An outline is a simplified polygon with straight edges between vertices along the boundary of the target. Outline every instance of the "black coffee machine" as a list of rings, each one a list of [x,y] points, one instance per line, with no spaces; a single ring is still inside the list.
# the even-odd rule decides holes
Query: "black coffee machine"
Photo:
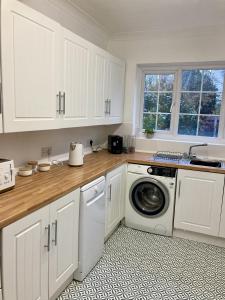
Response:
[[[110,153],[117,154],[121,154],[123,149],[123,137],[116,135],[109,135],[108,138],[108,150]]]

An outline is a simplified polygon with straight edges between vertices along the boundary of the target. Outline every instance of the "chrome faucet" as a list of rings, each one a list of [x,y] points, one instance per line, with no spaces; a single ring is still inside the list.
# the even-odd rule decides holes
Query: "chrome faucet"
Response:
[[[189,147],[188,158],[191,158],[189,159],[193,158],[192,152],[192,148],[196,147],[207,146],[209,145],[206,143],[202,143],[204,144],[200,144],[194,145]]]

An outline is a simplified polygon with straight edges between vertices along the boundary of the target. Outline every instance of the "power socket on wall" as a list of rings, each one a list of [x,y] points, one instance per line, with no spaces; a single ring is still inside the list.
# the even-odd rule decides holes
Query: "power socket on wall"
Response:
[[[48,147],[42,147],[41,150],[41,156],[42,158],[49,157],[52,153],[52,147],[50,146]]]

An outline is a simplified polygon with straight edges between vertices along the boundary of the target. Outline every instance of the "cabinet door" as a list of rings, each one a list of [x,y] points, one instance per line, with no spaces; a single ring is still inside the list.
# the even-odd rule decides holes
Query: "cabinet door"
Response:
[[[123,172],[124,170],[123,166],[114,170],[107,174],[106,181],[106,185],[107,189],[106,194],[106,232],[105,236],[107,236],[117,225],[121,220],[122,219],[121,202],[124,201],[123,196],[123,191],[124,181],[123,183],[124,176]]]
[[[1,13],[2,23],[1,30],[2,66],[4,129],[5,132],[26,131],[58,128],[58,122],[56,116],[57,97],[59,86],[59,78],[60,32],[59,24],[23,4],[18,1],[12,0],[2,0],[2,9]]]
[[[2,230],[2,267],[4,294],[4,300],[44,300],[48,299],[48,249],[45,247],[48,243],[48,230],[49,212],[49,207],[47,206],[8,226]]]
[[[52,297],[55,293],[61,286],[73,273],[77,269],[78,265],[78,234],[79,212],[79,206],[80,190],[78,189],[75,191],[70,193],[58,200],[54,202],[50,205],[50,214],[51,236],[51,249],[49,257],[49,297]]]
[[[110,111],[109,122],[112,123],[121,123],[123,119],[124,94],[124,85],[125,67],[124,63],[117,59],[113,57],[110,57],[109,62],[109,91]]]
[[[89,90],[90,62],[90,54],[91,44],[68,30],[64,29],[63,32],[63,92],[65,92],[65,96],[64,103],[62,103],[62,109],[64,112],[63,127],[83,126],[87,126],[89,121],[88,119],[89,97],[90,99]]]
[[[178,171],[175,215],[174,224],[175,228],[187,230],[210,235],[214,236],[218,236],[219,232],[219,227],[224,181],[224,175],[212,173],[194,171],[180,170]]]
[[[109,74],[108,69],[108,54],[103,50],[97,47],[93,47],[92,56],[92,77],[91,81],[92,99],[92,105],[90,106],[92,121],[92,123],[98,125],[106,123],[106,119],[108,116],[108,111],[109,109],[107,101],[108,95],[108,78]]]

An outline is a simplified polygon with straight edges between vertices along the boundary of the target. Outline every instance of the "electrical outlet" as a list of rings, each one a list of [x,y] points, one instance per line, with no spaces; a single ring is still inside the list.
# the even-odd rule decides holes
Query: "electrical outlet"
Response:
[[[47,157],[49,157],[52,153],[52,147],[50,146],[48,147],[42,147],[41,150],[41,156],[42,158]]]

